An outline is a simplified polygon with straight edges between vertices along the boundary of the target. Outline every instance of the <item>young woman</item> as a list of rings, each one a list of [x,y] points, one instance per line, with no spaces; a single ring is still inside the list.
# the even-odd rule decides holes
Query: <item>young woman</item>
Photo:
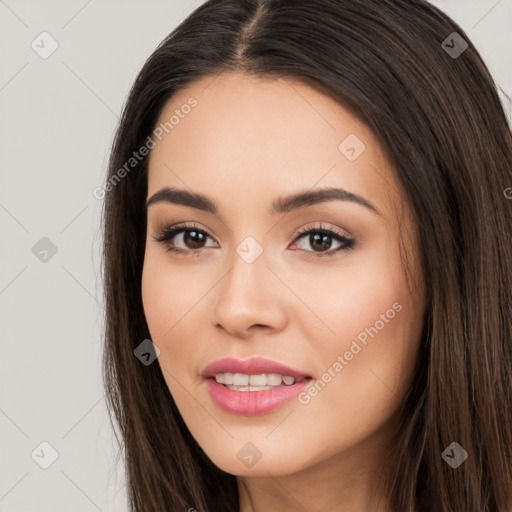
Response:
[[[104,194],[104,267],[106,314],[104,374],[110,409],[121,436],[131,511],[193,511],[490,512],[512,512],[512,201],[512,135],[491,75],[466,34],[450,18],[423,0],[210,0],[198,7],[152,54],[138,76],[127,100],[113,147]]]

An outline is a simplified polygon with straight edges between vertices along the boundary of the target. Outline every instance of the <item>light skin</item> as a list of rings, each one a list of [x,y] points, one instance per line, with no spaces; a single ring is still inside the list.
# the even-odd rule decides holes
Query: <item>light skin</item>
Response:
[[[219,210],[215,213],[161,201],[147,207],[147,235],[142,284],[144,310],[152,339],[160,350],[159,362],[170,391],[185,422],[198,444],[220,469],[237,476],[241,512],[284,511],[391,512],[383,496],[376,496],[374,483],[385,457],[382,450],[396,425],[396,410],[410,387],[418,353],[426,303],[420,268],[416,225],[387,158],[375,136],[366,125],[331,98],[293,79],[260,79],[237,72],[208,77],[175,94],[162,113],[159,122],[164,122],[192,96],[199,102],[150,152],[147,199],[166,186],[207,195]],[[251,417],[221,410],[210,398],[200,374],[207,365],[224,357],[265,357],[320,378],[341,356],[347,364],[305,405],[295,399],[273,411]],[[378,211],[349,200],[331,200],[281,213],[270,213],[273,201],[295,193],[329,188],[340,188],[362,197]],[[356,242],[349,250],[333,252],[344,244],[329,236],[325,249],[309,235],[297,237],[299,228],[318,229],[321,224]],[[207,234],[198,240],[183,230],[167,243],[154,241],[162,229],[184,222]],[[351,133],[365,144],[365,150],[352,162],[338,146]],[[250,235],[263,251],[251,264],[244,260],[235,249]],[[254,466],[246,467],[236,454],[248,441],[255,445],[263,456]],[[408,289],[399,248],[400,224],[415,279]],[[344,356],[360,333],[377,324],[377,331],[351,360]],[[402,307],[391,319],[385,314],[397,303]],[[169,245],[185,250],[185,255],[166,251]]]

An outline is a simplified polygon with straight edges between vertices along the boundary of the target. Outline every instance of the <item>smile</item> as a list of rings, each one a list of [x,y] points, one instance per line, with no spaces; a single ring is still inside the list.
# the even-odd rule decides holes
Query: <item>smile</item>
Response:
[[[202,374],[209,396],[216,405],[225,411],[236,414],[245,415],[256,415],[270,412],[286,404],[303,391],[312,380],[311,376],[277,362],[262,358],[254,358],[246,360],[227,358],[215,362],[206,367]]]
[[[295,383],[296,379],[291,376],[284,376],[274,373],[250,375],[239,373],[218,373],[215,377],[216,382],[225,386],[229,389],[243,391],[254,391],[268,389],[283,385],[291,385]]]

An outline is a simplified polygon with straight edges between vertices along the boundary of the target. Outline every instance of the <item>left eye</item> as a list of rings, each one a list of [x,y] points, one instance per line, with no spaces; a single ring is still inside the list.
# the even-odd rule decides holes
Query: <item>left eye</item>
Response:
[[[306,250],[306,252],[313,252],[315,257],[331,256],[340,251],[349,251],[355,244],[354,239],[345,236],[332,228],[320,226],[319,228],[307,228],[300,230],[297,237],[296,237],[299,242],[303,239],[307,241],[312,248],[316,247],[320,249],[320,252],[316,251],[317,250],[311,251]],[[337,248],[327,251],[332,246],[332,239],[335,239],[340,244]]]
[[[347,251],[355,245],[355,240],[347,237],[332,228],[320,226],[319,228],[308,228],[300,230],[294,240],[296,240],[295,244],[305,240],[309,243],[313,250],[309,250],[299,247],[299,250],[309,253],[316,257],[330,256],[340,251]],[[183,224],[165,228],[161,231],[159,235],[153,238],[156,242],[163,243],[167,246],[167,251],[177,253],[196,253],[196,251],[203,248],[207,239],[211,238],[205,231],[198,229],[196,226]],[[337,248],[329,250],[332,244],[332,239],[334,239],[340,244]],[[175,239],[180,240],[185,247],[176,247],[175,243]]]

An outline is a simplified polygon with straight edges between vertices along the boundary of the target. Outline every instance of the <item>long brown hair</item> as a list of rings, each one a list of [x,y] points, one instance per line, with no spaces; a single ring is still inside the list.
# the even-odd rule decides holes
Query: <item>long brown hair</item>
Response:
[[[119,429],[121,449],[125,459],[130,511],[238,511],[236,478],[214,466],[188,431],[170,394],[158,364],[144,365],[134,355],[134,349],[150,336],[143,311],[141,288],[146,232],[147,157],[127,169],[126,162],[146,143],[166,102],[195,79],[239,69],[259,77],[291,77],[328,94],[355,113],[373,130],[396,168],[397,177],[419,223],[422,264],[428,295],[424,334],[413,384],[401,410],[401,427],[383,479],[394,511],[508,512],[512,510],[512,158],[512,134],[494,82],[482,58],[460,26],[425,0],[209,0],[197,8],[160,44],[141,69],[127,99],[112,148],[103,205],[103,270],[106,309],[103,370],[112,425]],[[455,441],[469,454],[456,470],[444,461],[441,454]]]

